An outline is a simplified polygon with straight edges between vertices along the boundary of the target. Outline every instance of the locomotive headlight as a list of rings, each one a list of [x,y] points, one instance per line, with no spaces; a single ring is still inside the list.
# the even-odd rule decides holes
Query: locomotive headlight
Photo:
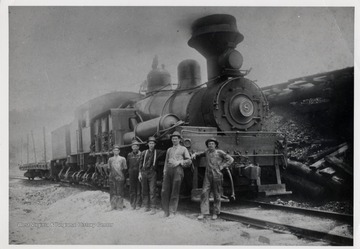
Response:
[[[241,53],[236,50],[232,49],[231,49],[223,53],[219,58],[219,65],[230,69],[240,69],[243,63],[243,58],[241,54]]]
[[[236,69],[240,69],[243,63],[243,58],[240,52],[234,50],[230,52],[228,56],[228,64],[230,68]]]

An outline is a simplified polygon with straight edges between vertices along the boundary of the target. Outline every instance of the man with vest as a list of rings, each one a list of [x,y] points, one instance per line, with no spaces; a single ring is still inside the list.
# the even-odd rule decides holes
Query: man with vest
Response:
[[[143,205],[145,209],[145,212],[151,211],[150,214],[152,215],[156,213],[156,184],[157,174],[156,172],[158,160],[166,151],[157,150],[155,149],[156,141],[155,137],[149,137],[148,141],[148,145],[149,149],[146,150],[141,153],[140,163],[139,181],[141,181],[142,189],[142,199]]]
[[[191,158],[188,151],[185,147],[180,145],[181,136],[179,132],[175,131],[170,137],[173,144],[174,145],[167,150],[164,168],[164,175],[161,194],[162,204],[164,212],[164,216],[166,217],[170,216],[170,218],[174,217],[177,209],[179,198],[181,184],[184,174],[183,167],[191,166]]]
[[[220,212],[222,187],[223,176],[221,172],[222,169],[228,167],[233,163],[234,159],[229,155],[223,151],[218,149],[219,142],[215,138],[211,138],[206,140],[205,144],[208,149],[204,152],[192,154],[193,159],[197,157],[206,156],[206,166],[201,197],[201,202],[200,206],[201,210],[201,214],[197,217],[200,220],[204,219],[204,216],[210,214],[209,209],[209,198],[210,190],[212,190],[214,197],[214,201],[213,205],[214,209],[212,219],[215,220]]]
[[[134,140],[131,145],[132,151],[127,156],[127,163],[129,172],[130,198],[130,202],[132,209],[140,209],[142,203],[141,188],[141,184],[139,180],[138,181],[139,170],[139,166],[141,157],[141,153],[139,150],[139,143],[135,140]]]
[[[126,160],[123,156],[122,158],[119,154],[120,152],[120,147],[115,145],[113,150],[114,156],[110,158],[109,157],[108,164],[110,174],[109,174],[110,196],[111,210],[115,209],[122,210],[124,206],[123,201],[124,195],[125,175],[125,171],[127,168]]]

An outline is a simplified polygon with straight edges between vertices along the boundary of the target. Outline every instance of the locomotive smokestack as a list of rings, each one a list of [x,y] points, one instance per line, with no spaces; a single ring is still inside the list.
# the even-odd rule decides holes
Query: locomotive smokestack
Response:
[[[242,34],[237,30],[236,20],[233,16],[225,14],[216,14],[201,18],[195,21],[192,26],[192,36],[188,42],[189,46],[195,49],[204,56],[207,60],[208,79],[210,80],[218,76],[238,76],[242,75],[239,69],[241,68],[243,60],[241,54],[234,49],[244,38]]]

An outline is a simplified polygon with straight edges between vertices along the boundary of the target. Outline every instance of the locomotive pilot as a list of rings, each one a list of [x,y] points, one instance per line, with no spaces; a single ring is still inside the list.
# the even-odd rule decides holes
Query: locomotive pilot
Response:
[[[124,206],[123,202],[124,194],[125,175],[125,171],[127,168],[126,159],[123,157],[119,155],[120,151],[120,147],[115,145],[113,149],[114,156],[108,159],[108,165],[110,173],[109,176],[110,194],[110,198],[111,210],[115,209],[122,210]]]
[[[138,178],[141,183],[142,187],[142,199],[143,205],[145,209],[145,212],[151,211],[150,214],[153,215],[156,213],[156,184],[157,174],[156,169],[157,171],[158,159],[166,152],[159,150],[155,149],[156,141],[155,137],[148,137],[148,149],[142,152],[141,155],[139,166],[140,171],[139,172]]]
[[[174,145],[167,150],[164,168],[164,175],[162,189],[161,194],[162,204],[164,212],[164,216],[166,217],[170,216],[170,218],[174,217],[177,210],[178,203],[181,184],[184,174],[183,167],[191,166],[191,158],[187,149],[179,144],[180,142],[181,136],[179,132],[175,131],[170,137],[173,144]]]
[[[222,186],[223,176],[221,172],[222,168],[229,167],[233,163],[234,159],[229,155],[223,151],[218,149],[219,142],[214,138],[206,140],[205,144],[208,149],[204,152],[198,153],[194,153],[192,156],[193,160],[197,157],[206,156],[206,168],[203,183],[200,208],[201,208],[201,213],[198,217],[199,220],[203,220],[205,215],[210,215],[209,208],[209,198],[210,190],[212,190],[214,196],[213,211],[212,219],[215,220],[220,212],[221,204],[221,200]]]
[[[141,153],[139,150],[139,143],[135,140],[133,140],[131,145],[132,151],[127,156],[127,163],[129,171],[130,198],[130,202],[132,209],[140,209],[142,203],[141,188],[141,184],[139,180],[138,181],[139,169],[139,165],[141,157]]]

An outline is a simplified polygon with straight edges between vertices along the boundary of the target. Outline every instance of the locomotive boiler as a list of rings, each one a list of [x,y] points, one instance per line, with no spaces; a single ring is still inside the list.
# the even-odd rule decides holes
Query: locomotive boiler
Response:
[[[178,88],[174,91],[159,90],[170,84],[165,72],[161,75],[154,75],[162,72],[155,69],[148,74],[148,82],[147,97],[137,102],[134,106],[142,117],[149,119],[160,117],[170,113],[175,115],[189,126],[208,126],[215,127],[220,131],[261,131],[262,122],[268,109],[268,104],[260,88],[253,82],[243,77],[244,75],[240,70],[243,60],[241,54],[235,50],[236,45],[243,40],[243,35],[237,30],[235,17],[226,15],[213,15],[200,19],[194,23],[192,36],[188,44],[207,58],[208,80],[205,84],[201,84],[200,68],[197,62],[192,60],[185,60],[178,65]]]
[[[156,136],[158,149],[166,149],[172,144],[168,136],[175,130],[179,131],[183,138],[182,144],[192,153],[206,150],[205,140],[213,136],[220,142],[220,148],[234,157],[235,161],[224,176],[224,195],[235,197],[236,192],[249,190],[267,195],[289,194],[281,180],[280,171],[287,164],[277,132],[262,132],[262,125],[268,111],[268,103],[261,89],[252,81],[246,78],[246,71],[241,70],[243,60],[242,56],[235,48],[245,38],[238,30],[235,17],[228,15],[216,15],[204,16],[192,24],[192,36],[188,42],[189,46],[195,49],[206,58],[208,80],[202,84],[199,64],[193,60],[182,61],[178,66],[178,83],[176,89],[172,89],[171,77],[164,67],[159,68],[157,58],[153,60],[152,69],[148,75],[143,94],[124,92],[115,92],[90,101],[77,109],[74,121],[59,130],[53,132],[53,152],[56,156],[51,162],[51,172],[58,178],[74,182],[85,182],[101,186],[107,186],[107,160],[111,155],[111,146],[117,144],[121,146],[121,153],[124,157],[130,150],[131,140],[136,139],[143,144],[141,149],[146,149],[146,141],[149,136]],[[183,190],[184,194],[191,194],[193,200],[198,200],[206,161],[202,158],[193,162],[193,167],[186,169]],[[160,167],[158,184],[161,185],[162,170]],[[62,139],[57,138],[61,129]]]

